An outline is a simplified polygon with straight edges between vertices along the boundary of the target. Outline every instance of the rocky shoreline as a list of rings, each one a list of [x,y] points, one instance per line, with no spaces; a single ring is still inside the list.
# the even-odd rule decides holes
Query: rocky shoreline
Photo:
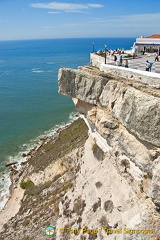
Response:
[[[78,119],[79,115],[78,113],[77,113],[72,116],[71,122],[67,123],[64,125],[58,126],[56,125],[53,130],[52,133],[47,134],[49,135],[44,135],[37,139],[36,144],[32,147],[26,152],[22,153],[22,158],[24,159],[20,164],[20,166],[17,170],[17,165],[20,162],[16,161],[7,162],[5,165],[8,169],[10,173],[9,174],[9,178],[10,176],[11,183],[9,187],[9,191],[8,198],[7,202],[3,208],[0,212],[0,219],[1,219],[3,215],[3,221],[1,220],[0,223],[0,232],[4,223],[5,224],[12,216],[13,218],[16,213],[17,213],[20,207],[20,201],[24,195],[21,193],[25,191],[18,187],[23,178],[20,176],[24,175],[21,173],[24,171],[26,164],[29,164],[30,159],[34,157],[39,149],[42,148],[46,149],[45,148],[46,144],[53,140],[56,141],[61,131],[67,128],[70,124],[77,119]],[[10,206],[11,201],[14,207],[16,203],[16,208],[12,209],[10,212],[12,212],[13,213],[9,213]],[[2,177],[3,175],[5,173],[2,173]]]
[[[11,179],[12,183],[10,187],[10,197],[4,209],[0,213],[1,236],[0,239],[5,239],[7,234],[6,232],[6,228],[10,227],[16,223],[14,222],[20,221],[15,219],[20,215],[23,220],[23,215],[21,212],[23,211],[24,215],[27,212],[23,210],[27,208],[25,201],[26,193],[27,189],[25,190],[21,189],[20,184],[22,182],[30,180],[34,182],[34,193],[36,197],[37,188],[48,189],[52,183],[56,182],[55,188],[60,187],[67,186],[64,188],[68,189],[73,184],[69,180],[72,176],[68,176],[69,173],[66,173],[67,168],[62,161],[65,157],[56,156],[55,158],[50,160],[50,154],[49,152],[53,150],[48,148],[55,145],[58,140],[58,145],[60,148],[63,143],[63,139],[65,142],[64,136],[71,134],[71,138],[74,138],[73,132],[82,124],[82,128],[85,128],[85,134],[87,134],[87,128],[83,122],[83,120],[78,118],[78,116],[76,116],[78,119],[69,124],[68,124],[60,129],[58,128],[55,136],[44,137],[41,144],[28,152],[27,157],[28,157],[27,161],[21,163],[21,167],[18,171],[13,168],[10,174]],[[41,165],[34,165],[34,161],[36,161],[37,156],[42,159]],[[68,153],[72,151],[74,144],[75,144],[72,139],[70,139],[71,142],[68,151]],[[81,139],[86,138],[83,132],[81,137],[77,131],[76,142],[78,138]],[[42,177],[42,171],[38,169],[42,166],[44,160],[44,168],[43,171],[46,175]],[[62,180],[58,180],[65,174],[67,179],[66,184]],[[43,159],[43,155],[47,156],[47,164],[46,166],[45,159]],[[65,151],[62,155],[65,155]],[[66,162],[65,164],[70,164]],[[14,226],[12,230],[13,232]],[[65,150],[66,148],[62,149]]]

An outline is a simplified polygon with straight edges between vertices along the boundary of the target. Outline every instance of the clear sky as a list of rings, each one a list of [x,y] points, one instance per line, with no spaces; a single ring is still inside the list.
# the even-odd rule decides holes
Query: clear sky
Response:
[[[160,0],[103,0],[59,0],[55,1],[45,0],[0,0],[0,40],[32,39],[55,38],[103,37],[133,37],[148,36],[154,34],[160,34]]]

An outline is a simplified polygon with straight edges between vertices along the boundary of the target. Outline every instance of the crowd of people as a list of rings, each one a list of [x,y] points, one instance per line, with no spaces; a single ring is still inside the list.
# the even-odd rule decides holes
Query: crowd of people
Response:
[[[127,68],[129,67],[128,60],[129,59],[123,59],[124,49],[119,49],[119,48],[114,50],[108,49],[106,49],[106,52],[102,50],[97,51],[96,54],[100,55],[101,56],[105,57],[111,61],[114,61],[115,63],[115,65],[120,66],[125,66]],[[135,58],[135,55],[131,56],[134,58]]]
[[[112,61],[112,59],[115,63],[115,65],[119,66],[123,66],[127,68],[129,67],[129,63],[127,58],[125,57],[124,59],[123,53],[124,55],[124,50],[118,49],[114,50],[108,49],[106,49],[106,52],[101,50],[95,53],[97,54],[105,57]],[[148,61],[147,59],[146,64],[146,71],[150,71],[151,73],[151,69],[153,65],[153,63]],[[159,55],[156,51],[155,56],[155,62],[158,61],[159,61]],[[134,59],[135,58],[135,54],[134,53],[131,57]]]

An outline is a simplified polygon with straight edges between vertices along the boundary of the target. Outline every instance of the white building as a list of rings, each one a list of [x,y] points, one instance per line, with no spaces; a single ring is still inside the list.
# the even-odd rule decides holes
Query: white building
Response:
[[[132,50],[133,48],[133,53],[138,53],[142,52],[140,53],[148,52],[152,53],[154,52],[158,52],[159,56],[160,54],[160,34],[155,34],[148,37],[145,37],[141,36],[141,38],[137,38],[135,43],[134,44]]]

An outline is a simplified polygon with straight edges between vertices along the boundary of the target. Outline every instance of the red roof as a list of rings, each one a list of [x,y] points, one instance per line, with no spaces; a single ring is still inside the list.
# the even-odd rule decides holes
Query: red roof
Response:
[[[160,34],[156,34],[152,35],[145,38],[159,38],[160,40]]]

